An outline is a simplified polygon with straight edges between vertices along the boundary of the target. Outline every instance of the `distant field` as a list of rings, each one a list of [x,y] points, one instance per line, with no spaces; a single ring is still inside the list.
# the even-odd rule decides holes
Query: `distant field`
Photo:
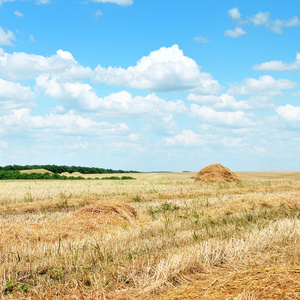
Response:
[[[236,172],[236,174],[242,178],[247,179],[255,178],[268,179],[300,179],[300,171],[255,171],[257,172],[251,171],[253,172],[250,171],[246,172]]]
[[[243,181],[234,183],[206,183],[194,181],[196,173],[185,172],[181,173],[166,173],[112,174],[121,177],[127,174],[137,180],[76,180],[72,181],[40,180],[0,181],[0,299],[249,299],[300,299],[300,172],[236,172]],[[87,178],[111,176],[107,174],[81,175]]]

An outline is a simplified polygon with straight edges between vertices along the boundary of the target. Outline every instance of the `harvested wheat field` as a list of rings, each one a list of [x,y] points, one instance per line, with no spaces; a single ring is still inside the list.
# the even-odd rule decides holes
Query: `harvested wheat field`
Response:
[[[196,173],[179,173],[129,174],[137,180],[72,180],[0,181],[0,299],[6,299],[252,299],[300,299],[300,172],[237,172],[238,181],[195,181]],[[88,175],[84,177],[100,178],[105,175]]]

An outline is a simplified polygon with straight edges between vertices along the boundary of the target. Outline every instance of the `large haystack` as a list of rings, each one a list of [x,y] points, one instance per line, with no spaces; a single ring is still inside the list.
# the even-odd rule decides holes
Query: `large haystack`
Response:
[[[229,169],[220,164],[212,164],[205,167],[198,172],[196,176],[195,181],[214,182],[223,182],[221,181],[229,182],[233,182],[240,181],[239,177],[233,172]]]
[[[115,200],[105,200],[96,202],[80,209],[73,214],[68,221],[69,222],[75,224],[78,230],[98,230],[113,226],[122,225],[126,224],[126,226],[137,221],[137,213],[133,207],[123,202]]]

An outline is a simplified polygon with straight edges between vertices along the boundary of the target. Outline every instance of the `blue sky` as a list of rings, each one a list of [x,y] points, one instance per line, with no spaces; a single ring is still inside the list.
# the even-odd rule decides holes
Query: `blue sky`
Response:
[[[17,164],[63,164],[146,171],[197,171],[209,163],[221,163],[234,170],[300,170],[300,88],[299,84],[300,60],[300,9],[298,1],[269,1],[131,0],[0,0],[0,165]]]

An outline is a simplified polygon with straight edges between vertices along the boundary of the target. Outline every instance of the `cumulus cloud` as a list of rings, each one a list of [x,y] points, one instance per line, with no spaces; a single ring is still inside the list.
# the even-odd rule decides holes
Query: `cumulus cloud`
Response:
[[[280,119],[286,124],[292,127],[300,127],[300,106],[296,107],[289,104],[286,104],[288,105],[278,107],[276,110],[277,113]]]
[[[16,40],[15,39],[15,37],[14,33],[9,30],[5,31],[0,25],[0,45],[12,45],[12,41]]]
[[[179,134],[174,136],[174,137],[165,139],[166,144],[172,146],[179,146],[190,147],[201,146],[206,143],[205,142],[199,134],[197,134],[191,130],[184,130]]]
[[[289,63],[285,63],[282,61],[271,61],[267,62],[257,65],[253,66],[253,69],[256,70],[260,71],[260,70],[279,71],[285,71],[296,70],[300,69],[300,53],[297,53],[295,62]]]
[[[207,73],[200,72],[200,68],[194,60],[188,57],[184,56],[183,51],[179,49],[178,45],[174,45],[168,48],[163,47],[156,51],[151,52],[149,56],[145,56],[138,61],[136,66],[125,69],[113,67],[105,68],[98,65],[95,70],[96,74],[95,80],[98,82],[102,82],[107,84],[128,86],[128,87],[158,91],[173,91],[196,90],[200,93],[211,94],[217,93],[220,89],[219,83],[213,79],[211,75]]]
[[[288,89],[292,89],[297,87],[297,83],[291,81],[286,79],[282,79],[276,80],[271,76],[266,75],[259,77],[259,79],[250,78],[246,78],[243,83],[239,84],[232,84],[228,90],[228,93],[234,95],[250,95],[273,96],[282,96],[283,94],[281,90]]]
[[[235,8],[230,9],[228,12],[229,16],[235,21],[237,21],[241,19],[241,13],[240,13],[238,8],[235,7]]]
[[[246,30],[245,32],[241,27],[237,27],[233,30],[227,30],[224,32],[224,36],[232,38],[237,38],[241,36],[246,34]]]
[[[18,80],[29,80],[42,76],[41,78],[51,77],[51,80],[55,85],[67,82],[73,83],[79,81],[90,79],[97,83],[101,82],[106,84],[123,86],[154,91],[192,91],[199,94],[216,94],[221,90],[218,81],[214,80],[211,75],[200,71],[200,68],[194,60],[184,55],[177,45],[167,48],[163,47],[156,51],[151,52],[149,56],[145,56],[137,62],[136,66],[130,67],[126,69],[113,67],[104,68],[98,65],[94,71],[87,67],[81,66],[69,51],[58,50],[56,54],[48,57],[20,52],[16,52],[11,54],[6,53],[2,50],[0,54],[0,75],[5,79],[17,81]]]
[[[0,78],[0,104],[1,106],[0,111],[0,115],[4,114],[7,111],[13,109],[24,107],[28,107],[32,106],[32,102],[35,98],[35,94],[32,91],[30,87],[25,87],[20,85],[22,84],[18,83],[17,83],[6,81]]]
[[[246,126],[253,125],[253,123],[249,120],[244,112],[240,111],[231,112],[229,111],[223,112],[219,112],[215,110],[210,107],[204,106],[201,107],[195,104],[191,104],[191,116],[194,117],[198,118],[204,123],[223,126],[241,127]]]
[[[72,108],[88,110],[94,110],[100,107],[100,100],[91,86],[88,84],[77,82],[62,82],[54,78],[47,74],[43,74],[36,78],[36,86],[39,91],[44,93],[48,96],[52,98],[61,100],[67,108]]]
[[[49,96],[58,99],[64,103],[64,105],[70,108],[78,108],[95,112],[99,112],[119,115],[120,114],[143,114],[162,115],[185,112],[187,109],[183,101],[179,100],[175,101],[165,101],[154,94],[150,94],[145,97],[140,96],[134,97],[129,93],[125,91],[114,93],[102,98],[98,97],[94,89],[89,84],[77,82],[60,82],[55,79],[47,75],[40,75],[36,80],[36,85],[39,90]]]
[[[64,76],[70,80],[77,78],[78,79],[83,77],[92,76],[92,72],[89,68],[85,68],[79,65],[70,52],[61,50],[58,50],[56,54],[49,57],[45,57],[40,55],[28,54],[21,52],[11,54],[5,53],[0,54],[0,75],[4,78],[12,80],[25,80],[32,79],[41,74],[46,73],[59,73],[60,77]]]
[[[100,3],[111,3],[123,6],[128,6],[133,4],[133,0],[91,0],[89,1]]]

